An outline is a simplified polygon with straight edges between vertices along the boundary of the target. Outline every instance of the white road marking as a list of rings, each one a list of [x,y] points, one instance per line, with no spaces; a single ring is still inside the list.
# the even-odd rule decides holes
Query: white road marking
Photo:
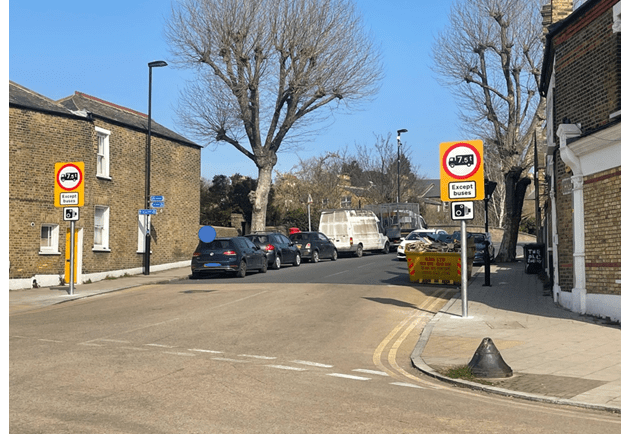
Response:
[[[409,383],[395,382],[389,384],[394,385],[400,386],[414,388],[423,389],[423,387],[413,384]]]
[[[171,352],[165,351],[164,354],[176,355],[183,356],[193,357],[197,356],[195,354],[179,352]]]
[[[37,339],[40,341],[47,342],[58,343],[62,343],[63,341],[47,339]]]
[[[276,358],[277,357],[273,357],[256,355],[240,354],[239,357],[246,357],[258,359],[267,360],[275,360]]]
[[[291,362],[294,363],[306,365],[316,367],[328,368],[332,368],[333,366],[334,365],[330,365],[313,362],[299,360],[295,360]]]
[[[370,374],[385,376],[389,376],[390,375],[385,372],[372,370],[362,369],[354,369],[353,372],[356,372]]]
[[[110,342],[117,343],[130,343],[129,341],[125,340],[104,339],[95,339],[94,341]],[[93,341],[89,341],[87,342],[91,342]]]
[[[146,346],[150,346],[162,348],[175,348],[175,346],[172,346],[160,344],[145,344]]]
[[[350,375],[344,374],[333,373],[331,374],[326,374],[329,376],[337,377],[341,378],[357,380],[366,381],[370,380],[370,378],[357,376]]]
[[[268,367],[279,369],[297,371],[306,371],[306,369],[295,367],[283,365],[265,365]]]
[[[349,270],[344,270],[346,271],[342,271],[338,273],[331,274],[327,276],[324,277],[330,277],[342,274],[349,272]]]
[[[189,351],[206,353],[219,354],[223,354],[223,352],[222,351],[218,351],[199,349],[189,349]]]
[[[212,358],[212,360],[223,361],[229,362],[244,363],[248,363],[249,361],[241,359],[233,359],[229,358],[215,357],[216,358]]]

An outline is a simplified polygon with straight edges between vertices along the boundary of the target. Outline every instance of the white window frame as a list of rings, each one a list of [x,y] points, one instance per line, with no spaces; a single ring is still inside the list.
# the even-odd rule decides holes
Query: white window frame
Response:
[[[59,225],[55,224],[43,223],[40,229],[40,254],[59,254]],[[47,246],[42,246],[42,232],[44,228],[49,228],[49,233],[47,239],[49,242]]]
[[[94,241],[93,250],[98,251],[110,251],[109,244],[109,225],[110,209],[108,206],[104,206],[96,205],[94,209]],[[97,243],[97,235],[100,226],[100,243]],[[100,218],[101,221],[99,221],[99,213],[103,213]]]
[[[352,204],[352,197],[349,195],[345,195],[347,196],[342,196],[340,203],[340,208],[345,208],[343,209],[350,208],[351,208]]]
[[[96,175],[97,177],[110,179],[110,153],[109,138],[112,132],[99,127],[95,127],[97,135],[97,161],[96,168],[97,172]]]

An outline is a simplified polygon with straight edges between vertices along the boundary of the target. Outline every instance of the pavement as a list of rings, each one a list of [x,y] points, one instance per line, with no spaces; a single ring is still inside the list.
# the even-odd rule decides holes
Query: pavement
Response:
[[[485,280],[484,267],[475,268],[476,272],[468,281],[466,311],[465,317],[460,294],[451,299],[425,327],[411,355],[412,364],[423,373],[455,385],[515,398],[621,413],[621,325],[567,311],[556,305],[551,296],[543,295],[543,285],[537,275],[526,274],[523,262],[505,264],[492,264],[490,272],[490,286],[484,286]],[[77,285],[70,296],[68,286],[30,289],[9,291],[10,315],[75,300],[149,284],[163,283],[188,277],[191,269],[185,267],[155,272],[147,276],[142,274]],[[444,373],[446,369],[469,364],[484,338],[490,338],[497,352],[514,374],[505,378],[482,378],[483,382],[449,378]]]

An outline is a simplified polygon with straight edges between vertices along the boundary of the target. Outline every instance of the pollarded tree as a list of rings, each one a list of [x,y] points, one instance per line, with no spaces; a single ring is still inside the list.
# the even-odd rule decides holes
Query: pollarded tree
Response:
[[[180,66],[196,68],[197,78],[183,93],[179,109],[180,119],[190,132],[208,143],[229,144],[253,161],[258,168],[258,181],[256,191],[252,198],[252,230],[263,230],[266,222],[266,212],[273,170],[277,162],[277,152],[292,134],[308,132],[310,126],[328,117],[333,108],[352,108],[377,92],[382,70],[379,53],[363,28],[361,17],[350,0],[182,0],[174,7],[166,32],[176,61]]]
[[[539,97],[538,89],[543,48],[542,33],[541,0],[456,0],[453,4],[449,18],[450,24],[436,39],[433,49],[433,56],[436,70],[447,85],[453,87],[455,95],[461,100],[463,130],[473,136],[468,138],[483,138],[485,146],[499,158],[484,164],[493,164],[500,169],[505,182],[504,237],[498,254],[500,260],[511,261],[515,259],[517,238],[524,194],[529,180],[526,175],[533,162],[534,136],[544,120],[545,100]]]

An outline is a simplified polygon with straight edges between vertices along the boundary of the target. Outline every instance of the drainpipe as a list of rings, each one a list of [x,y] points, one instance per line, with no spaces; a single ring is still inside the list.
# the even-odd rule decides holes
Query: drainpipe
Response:
[[[584,214],[583,174],[579,157],[567,146],[567,140],[574,138],[580,137],[582,133],[579,124],[562,124],[558,127],[557,134],[560,140],[560,154],[563,161],[571,168],[573,175],[571,179],[573,190],[573,219],[574,247],[573,255],[574,287],[572,290],[572,305],[571,310],[582,314],[586,313],[585,255]]]
[[[559,283],[559,269],[558,246],[557,210],[556,205],[556,179],[555,172],[551,169],[553,164],[553,156],[548,156],[547,173],[551,173],[551,179],[549,191],[551,206],[552,237],[552,247],[553,269],[553,298],[555,303],[558,303],[561,289]]]

